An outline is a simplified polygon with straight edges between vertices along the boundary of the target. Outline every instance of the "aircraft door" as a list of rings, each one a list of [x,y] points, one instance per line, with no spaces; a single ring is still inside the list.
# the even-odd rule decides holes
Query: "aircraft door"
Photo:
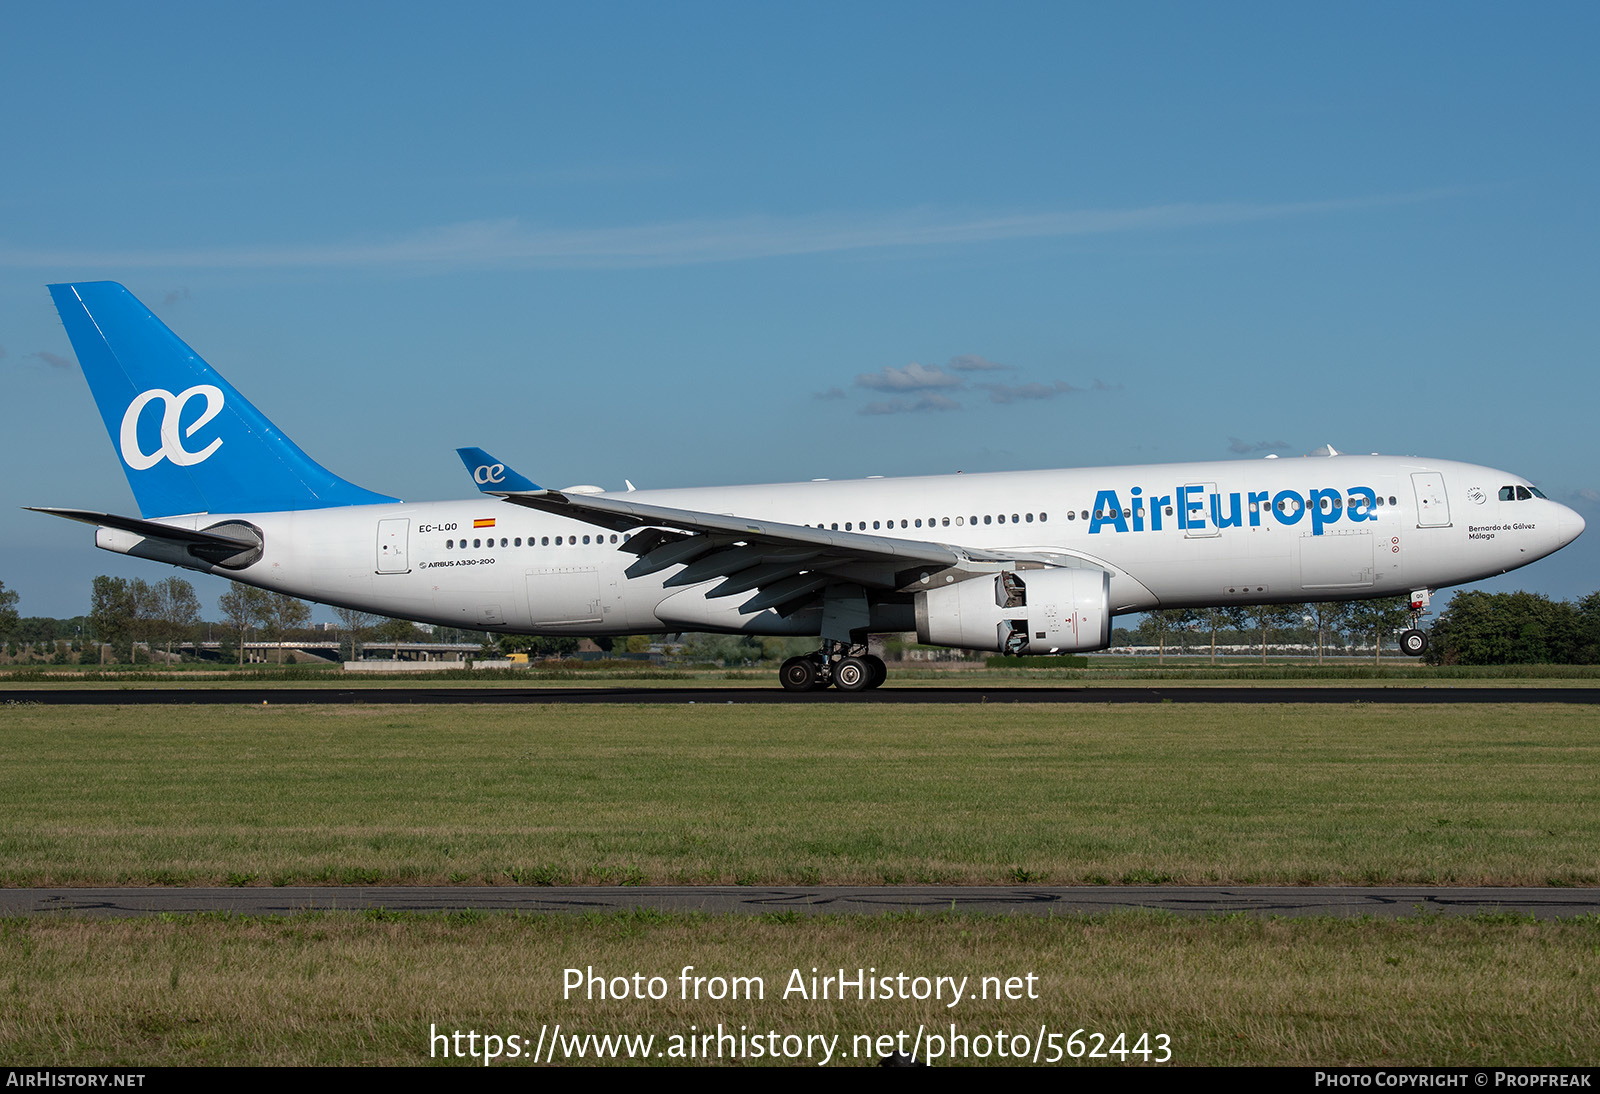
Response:
[[[1417,510],[1417,527],[1450,527],[1451,521],[1443,474],[1435,472],[1412,474]]]
[[[409,573],[408,548],[409,518],[379,520],[378,524],[377,547],[377,573]]]
[[[1179,524],[1187,538],[1206,538],[1219,536],[1221,530],[1217,523],[1217,508],[1221,501],[1217,496],[1215,483],[1188,484],[1183,487],[1181,496],[1183,503],[1178,510]]]

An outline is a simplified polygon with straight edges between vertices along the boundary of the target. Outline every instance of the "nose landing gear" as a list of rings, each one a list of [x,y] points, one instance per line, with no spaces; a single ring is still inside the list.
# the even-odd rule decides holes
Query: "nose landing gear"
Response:
[[[1427,634],[1418,627],[1422,616],[1426,613],[1430,602],[1430,589],[1421,589],[1413,592],[1410,597],[1411,627],[1401,633],[1399,641],[1402,652],[1410,656],[1417,657],[1425,653],[1429,644]]]

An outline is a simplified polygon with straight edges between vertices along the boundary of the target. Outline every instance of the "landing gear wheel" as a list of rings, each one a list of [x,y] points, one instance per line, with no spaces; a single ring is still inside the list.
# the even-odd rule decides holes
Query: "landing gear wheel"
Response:
[[[835,665],[833,673],[833,680],[835,687],[842,691],[855,692],[865,690],[871,686],[875,675],[870,665],[865,659],[857,657],[846,657]]]
[[[1402,632],[1399,640],[1402,651],[1409,656],[1421,656],[1428,648],[1428,637],[1423,631],[1416,629],[1409,629]]]
[[[785,690],[803,692],[817,689],[821,682],[818,662],[810,656],[789,657],[780,668],[780,680]]]
[[[887,666],[882,659],[874,655],[868,654],[862,658],[872,671],[871,679],[867,685],[868,690],[881,686],[887,678]]]

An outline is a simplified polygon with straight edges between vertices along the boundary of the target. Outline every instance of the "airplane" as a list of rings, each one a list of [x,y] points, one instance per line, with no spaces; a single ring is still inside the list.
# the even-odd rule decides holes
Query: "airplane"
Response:
[[[119,283],[94,281],[48,287],[139,506],[139,518],[77,509],[36,509],[96,526],[95,546],[329,604],[410,620],[510,634],[601,636],[689,631],[818,637],[818,651],[785,661],[778,676],[786,689],[863,691],[883,684],[887,668],[865,645],[870,633],[915,631],[922,643],[1016,655],[1086,652],[1109,647],[1113,617],[1156,609],[1352,600],[1410,594],[1413,619],[1401,647],[1414,656],[1427,648],[1417,621],[1435,590],[1504,573],[1551,554],[1582,534],[1585,520],[1519,475],[1456,461],[1337,453],[1311,457],[653,490],[542,487],[477,447],[458,450],[480,493],[468,499],[414,504],[352,484],[317,464]]]

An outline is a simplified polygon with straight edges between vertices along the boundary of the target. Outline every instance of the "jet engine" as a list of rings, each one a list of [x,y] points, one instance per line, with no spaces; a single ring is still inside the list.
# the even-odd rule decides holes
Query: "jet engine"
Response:
[[[1096,569],[1053,568],[1030,570],[1006,571],[916,593],[915,608],[918,638],[921,643],[994,651],[1010,655],[1092,651],[1109,647],[1112,614],[1109,605],[1110,573]]]

